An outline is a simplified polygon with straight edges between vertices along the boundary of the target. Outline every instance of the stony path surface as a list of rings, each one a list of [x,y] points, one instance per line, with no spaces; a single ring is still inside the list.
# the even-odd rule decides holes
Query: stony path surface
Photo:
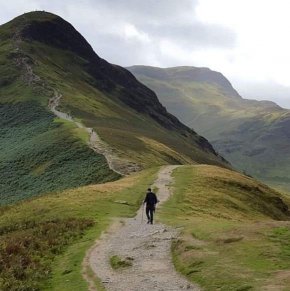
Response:
[[[142,206],[135,218],[125,220],[119,225],[114,225],[88,253],[86,260],[95,274],[99,277],[107,290],[115,291],[164,290],[199,290],[199,288],[190,283],[175,270],[171,260],[171,254],[170,250],[172,239],[176,238],[178,234],[176,230],[162,224],[158,224],[150,225],[146,224],[145,213],[143,223],[142,222]],[[177,166],[165,166],[160,171],[158,177],[153,186],[158,187],[158,198],[161,204],[169,198],[170,192],[169,185],[171,181],[171,172]],[[130,258],[133,266],[122,269],[114,270],[110,267],[109,258],[116,255],[123,259]],[[96,290],[91,283],[90,290]]]

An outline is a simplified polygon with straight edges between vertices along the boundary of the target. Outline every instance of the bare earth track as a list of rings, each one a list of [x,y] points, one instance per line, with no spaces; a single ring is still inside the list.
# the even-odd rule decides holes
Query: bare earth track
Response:
[[[145,217],[142,224],[142,206],[137,213],[136,217],[122,221],[119,225],[115,224],[111,228],[88,252],[84,261],[84,269],[91,268],[96,275],[100,279],[106,290],[115,291],[160,290],[201,290],[197,287],[190,283],[175,270],[171,259],[171,241],[179,235],[177,230],[161,224],[147,225]],[[158,177],[153,186],[158,187],[158,198],[161,204],[169,198],[170,194],[169,184],[171,183],[171,173],[176,166],[165,166],[159,172]],[[115,255],[123,259],[129,258],[133,266],[121,269],[113,270],[109,263],[110,258]],[[97,290],[86,274],[84,276],[90,285],[90,290]]]
[[[89,142],[88,144],[96,153],[101,154],[106,158],[109,168],[114,171],[121,175],[126,175],[137,171],[141,168],[136,164],[127,160],[122,159],[115,154],[116,150],[113,149],[107,144],[103,141],[94,129],[86,127],[81,123],[75,120],[73,117],[66,113],[60,111],[56,108],[60,105],[59,104],[62,97],[62,94],[55,89],[51,88],[53,91],[53,97],[49,101],[49,107],[52,112],[58,117],[65,120],[72,122],[79,128],[86,130],[89,135]]]

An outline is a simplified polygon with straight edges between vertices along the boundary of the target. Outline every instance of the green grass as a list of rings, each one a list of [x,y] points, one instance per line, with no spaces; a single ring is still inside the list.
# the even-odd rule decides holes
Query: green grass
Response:
[[[0,105],[0,155],[1,163],[0,168],[1,176],[0,180],[1,190],[1,194],[0,205],[2,205],[50,192],[63,190],[93,183],[99,183],[117,179],[119,176],[108,168],[105,158],[89,149],[85,143],[85,135],[70,124],[65,124],[54,121],[54,116],[36,103],[29,102],[10,105]]]
[[[73,135],[81,140],[86,144],[89,142],[90,136],[86,129],[82,128],[78,128],[74,123],[74,122],[58,118],[55,118],[54,121],[55,123],[59,123],[63,125],[66,129],[70,130],[71,133],[73,133]]]
[[[117,181],[104,184],[86,186],[75,189],[44,196],[12,206],[0,208],[0,230],[1,238],[0,257],[6,257],[3,268],[0,268],[0,290],[11,290],[11,286],[23,286],[23,290],[31,288],[32,284],[36,290],[87,290],[87,284],[83,279],[81,273],[81,266],[86,252],[100,235],[109,225],[114,217],[133,217],[139,207],[148,187],[155,180],[156,167]],[[11,263],[19,257],[28,259],[18,264]],[[125,200],[129,203],[125,205],[113,202],[118,199]],[[10,250],[11,256],[7,261],[7,249]],[[18,276],[19,268],[26,276]],[[25,256],[20,255],[25,251]],[[38,261],[36,266],[34,260]]]
[[[50,272],[50,263],[54,257],[62,253],[67,245],[71,244],[82,236],[87,228],[94,224],[94,220],[82,219],[56,219],[38,223],[35,221],[25,225],[18,225],[19,228],[7,233],[2,233],[0,247],[0,286],[1,290],[36,290],[40,287],[38,282],[46,278]],[[65,274],[71,271],[65,270],[64,273]]]
[[[123,259],[116,255],[110,257],[110,263],[111,267],[115,270],[131,267],[132,265],[132,260],[129,258],[127,258]]]
[[[282,280],[279,276],[290,270],[289,251],[289,232],[290,228],[289,215],[281,198],[289,205],[289,198],[281,196],[278,192],[250,178],[235,172],[215,167],[203,165],[180,167],[174,171],[174,194],[164,205],[161,210],[161,221],[182,228],[181,236],[172,245],[173,260],[176,268],[190,280],[199,284],[206,290],[266,290],[267,285],[286,288],[290,286],[290,281],[286,277]]]

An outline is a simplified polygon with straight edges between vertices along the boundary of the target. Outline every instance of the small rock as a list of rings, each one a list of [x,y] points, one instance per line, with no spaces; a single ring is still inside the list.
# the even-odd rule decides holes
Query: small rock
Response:
[[[127,201],[123,200],[115,200],[114,203],[122,204],[126,205],[130,205],[129,204]]]

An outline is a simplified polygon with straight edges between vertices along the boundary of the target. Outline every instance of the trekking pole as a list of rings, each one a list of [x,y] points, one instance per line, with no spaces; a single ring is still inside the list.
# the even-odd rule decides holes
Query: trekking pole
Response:
[[[144,203],[142,203],[142,211],[141,220],[141,224],[143,224],[143,220],[144,208]]]

